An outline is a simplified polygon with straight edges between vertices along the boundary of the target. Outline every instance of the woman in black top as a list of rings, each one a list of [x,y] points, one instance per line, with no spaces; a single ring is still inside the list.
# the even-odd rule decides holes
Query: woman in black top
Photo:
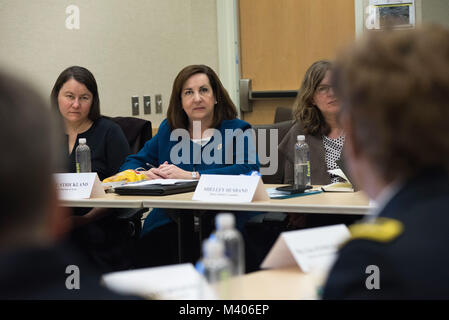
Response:
[[[51,93],[52,108],[61,115],[64,125],[66,134],[68,151],[68,166],[69,172],[76,172],[75,151],[80,138],[85,138],[91,151],[92,172],[96,172],[101,180],[117,173],[121,165],[130,153],[130,148],[122,129],[114,122],[101,116],[100,111],[100,105],[97,86],[95,79],[91,72],[85,68],[77,66],[72,66],[63,71],[58,77]],[[114,217],[110,217],[112,210],[104,208],[74,208],[72,218],[74,239],[84,247],[91,249],[93,243],[99,242],[103,244],[104,240],[108,238],[105,224],[109,223]]]
[[[67,137],[69,158],[69,168],[70,172],[76,172],[75,161],[75,150],[78,145],[79,138],[86,138],[87,144],[91,150],[92,172],[97,172],[101,180],[116,173],[125,159],[130,153],[129,145],[124,134],[119,126],[112,121],[105,118],[100,115],[100,105],[96,81],[92,74],[86,69],[82,67],[74,66],[68,68],[61,73],[54,86],[51,95],[52,104],[53,108],[59,112],[63,119],[64,124]]]

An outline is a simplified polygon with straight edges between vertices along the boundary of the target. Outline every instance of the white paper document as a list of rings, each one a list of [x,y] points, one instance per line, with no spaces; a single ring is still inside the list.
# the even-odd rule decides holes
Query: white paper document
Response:
[[[346,181],[344,182],[337,182],[326,185],[321,187],[323,191],[328,192],[354,192],[354,189],[351,183],[347,177],[343,172],[341,169],[331,169],[333,170],[328,170],[329,173],[337,176],[340,177]]]
[[[158,267],[148,268],[126,271],[116,272],[103,275],[102,280],[103,284],[110,289],[119,293],[126,294],[132,294],[144,297],[166,300],[186,300],[209,299],[216,299],[215,293],[205,280],[195,269],[192,264],[187,263]]]
[[[343,224],[331,226],[284,232],[279,236],[274,245],[262,263],[261,268],[278,268],[298,265],[303,272],[309,272],[315,269],[326,269],[330,267],[334,261],[340,244],[349,239],[350,235],[348,228]]]
[[[349,182],[349,180],[346,175],[345,175],[341,169],[332,169],[327,171],[329,172],[329,173],[340,177],[344,179],[344,180]]]
[[[218,202],[248,203],[254,201],[267,201],[269,198],[260,176],[228,175],[209,175],[203,174],[200,178],[199,182],[192,199],[197,201]]]

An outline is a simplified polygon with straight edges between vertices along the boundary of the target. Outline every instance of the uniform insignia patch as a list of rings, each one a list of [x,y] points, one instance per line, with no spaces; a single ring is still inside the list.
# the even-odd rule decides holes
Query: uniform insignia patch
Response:
[[[369,223],[365,223],[355,224],[349,227],[351,235],[351,240],[358,239],[362,239],[371,240],[379,242],[389,242],[393,240],[399,236],[403,231],[403,224],[399,221],[394,219],[386,218],[378,218],[373,222]]]

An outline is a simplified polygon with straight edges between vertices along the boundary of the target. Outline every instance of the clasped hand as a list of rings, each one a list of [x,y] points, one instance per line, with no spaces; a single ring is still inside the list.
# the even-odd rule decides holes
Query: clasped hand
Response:
[[[151,168],[150,170],[146,171],[142,171],[148,178],[149,179],[190,179],[193,177],[192,176],[191,172],[187,171],[184,170],[176,166],[177,165],[170,164],[166,161],[157,168]]]

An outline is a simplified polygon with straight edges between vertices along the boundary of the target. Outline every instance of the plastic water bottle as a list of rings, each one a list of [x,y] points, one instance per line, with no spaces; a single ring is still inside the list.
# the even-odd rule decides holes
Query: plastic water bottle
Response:
[[[78,173],[87,172],[91,172],[91,152],[89,147],[86,143],[86,139],[84,138],[79,138],[79,144],[76,149],[75,151],[76,163],[76,172]]]
[[[295,145],[295,155],[294,178],[294,183],[295,187],[310,185],[311,184],[310,169],[310,162],[309,147],[305,141],[305,135],[297,135],[297,142]]]
[[[209,284],[212,284],[229,279],[231,270],[231,264],[229,260],[225,255],[225,251],[223,242],[215,237],[212,237],[203,241],[203,257],[197,262],[196,267],[197,271],[203,275]]]
[[[241,275],[245,273],[245,254],[244,243],[243,238],[241,234],[235,227],[235,218],[233,214],[229,213],[219,213],[215,218],[215,222],[216,230],[215,235],[219,240],[223,241],[226,256],[228,257],[231,262],[231,276]]]

